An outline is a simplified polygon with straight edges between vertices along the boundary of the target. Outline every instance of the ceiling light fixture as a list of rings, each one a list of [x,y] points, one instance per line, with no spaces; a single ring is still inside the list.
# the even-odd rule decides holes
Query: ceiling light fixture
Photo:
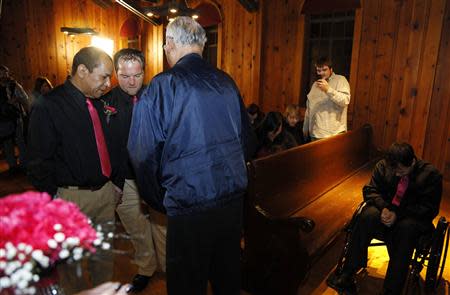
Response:
[[[73,36],[73,35],[84,34],[92,35],[96,35],[98,34],[94,29],[86,27],[86,28],[67,27],[61,27],[60,30],[62,32],[65,34]]]
[[[195,9],[189,8],[184,0],[167,0],[164,4],[155,6],[144,7],[143,9],[148,16],[151,14],[152,17],[162,19],[162,17],[167,17],[168,20],[171,21],[178,16],[190,16],[195,19],[199,19],[199,12]]]

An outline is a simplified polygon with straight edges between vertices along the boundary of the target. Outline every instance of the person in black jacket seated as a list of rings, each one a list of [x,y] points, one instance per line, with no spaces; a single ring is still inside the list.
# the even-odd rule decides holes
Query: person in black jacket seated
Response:
[[[283,130],[283,115],[279,112],[269,112],[266,116],[263,121],[256,130],[256,134],[258,138],[259,143],[257,151],[257,157],[263,157],[297,146],[297,143],[292,135]]]
[[[363,189],[363,196],[367,204],[359,216],[354,226],[347,256],[344,262],[342,274],[333,273],[327,280],[329,286],[339,291],[349,294],[356,293],[356,286],[353,276],[361,268],[365,267],[367,263],[367,248],[373,238],[384,240],[387,245],[390,259],[383,287],[383,294],[401,294],[407,275],[409,263],[417,241],[421,235],[432,229],[432,220],[438,215],[442,191],[442,176],[437,169],[430,164],[416,158],[413,148],[408,143],[394,143],[389,148],[384,159],[377,163],[369,183]]]
[[[285,131],[293,136],[296,141],[297,145],[301,145],[305,143],[305,141],[303,137],[303,130],[302,132],[303,124],[303,120],[301,120],[300,109],[298,105],[291,104],[287,106],[285,110],[284,115],[283,127]]]

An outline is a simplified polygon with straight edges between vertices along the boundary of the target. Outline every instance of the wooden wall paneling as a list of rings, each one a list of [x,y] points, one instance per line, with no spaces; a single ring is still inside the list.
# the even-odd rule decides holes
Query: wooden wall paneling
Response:
[[[393,62],[394,64],[391,79],[392,82],[390,86],[390,94],[388,102],[386,119],[383,140],[381,147],[385,148],[391,145],[396,139],[398,127],[398,121],[401,113],[402,93],[405,81],[405,68],[407,67],[408,57],[406,53],[408,48],[409,36],[411,21],[413,10],[413,4],[414,0],[407,0],[400,2],[400,18],[396,41],[395,42],[395,53]]]
[[[450,83],[447,81],[450,74],[450,1],[447,0],[445,16],[444,18],[439,51],[436,68],[436,72],[427,123],[427,129],[424,136],[425,140],[424,147],[423,158],[432,163],[444,174],[444,179],[450,182]]]
[[[248,55],[245,51],[247,50],[245,44],[251,41],[251,47],[253,51],[256,43],[259,37],[255,37],[245,32],[248,30],[255,30],[255,34],[261,34],[260,27],[253,25],[259,16],[259,12],[255,13],[248,13],[236,0],[221,0],[219,5],[223,8],[222,13],[222,49],[221,53],[222,57],[222,70],[230,74],[237,84],[247,104],[256,98],[252,97],[254,92],[255,86],[253,81],[250,77],[255,74],[254,71],[260,68],[251,66],[252,72],[244,71],[243,67],[252,60],[245,61],[245,56]],[[252,19],[252,27],[248,27],[248,20]],[[255,83],[259,84],[259,80]],[[247,75],[248,77],[243,77]]]
[[[216,66],[220,69],[222,66],[222,52],[224,44],[223,41],[223,27],[224,29],[223,20],[223,14],[221,5],[217,4],[219,3],[213,2],[211,1],[213,4],[218,10],[220,14],[222,20],[220,24],[218,24],[217,46],[217,62]]]
[[[59,2],[54,3],[58,5],[63,5],[64,17],[63,15],[64,26],[75,27],[79,25],[74,22],[72,15],[72,1],[65,1]],[[66,64],[70,67],[71,67],[74,54],[74,46],[75,38],[74,36],[64,35],[65,36],[64,41]]]
[[[15,60],[11,60],[12,64],[14,76],[22,85],[26,90],[30,85],[30,80],[28,77],[31,71],[31,66],[33,62],[29,60],[29,54],[31,49],[29,43],[30,43],[30,39],[29,26],[33,25],[27,18],[29,15],[28,6],[29,2],[23,1],[18,1],[14,8],[18,13],[20,18],[16,21],[14,23],[13,31],[14,37],[13,37],[15,48],[13,47],[11,52]],[[17,17],[16,15],[13,17]]]
[[[26,33],[24,43],[22,43],[25,49],[25,55],[23,59],[26,63],[24,66],[21,61],[21,77],[17,77],[26,91],[32,83],[32,76],[34,76],[35,69],[39,68],[38,36],[37,35],[38,33],[36,29],[37,24],[35,18],[35,8],[32,7],[31,1],[24,1],[22,7],[25,12]]]
[[[246,102],[247,105],[253,102],[259,103],[260,97],[260,91],[261,67],[261,51],[262,41],[261,43],[262,35],[262,19],[263,21],[262,13],[258,13],[254,14],[253,21],[253,27],[252,42],[250,50],[251,50],[251,58],[252,66],[250,70],[252,79],[251,80],[251,97],[250,95],[251,101]],[[264,0],[260,0],[260,5],[264,5]]]
[[[142,49],[145,54],[146,58],[146,62],[145,83],[147,83],[157,74],[163,70],[163,59],[165,58],[162,47],[163,43],[163,34],[164,34],[162,26],[144,25],[142,32]]]
[[[375,73],[373,83],[369,97],[369,115],[368,122],[372,125],[373,131],[373,141],[376,146],[380,146],[383,140],[386,117],[385,111],[388,99],[393,63],[393,49],[395,45],[396,32],[398,27],[399,13],[400,10],[398,2],[392,1],[382,1],[380,10],[378,39],[376,44],[375,57]]]
[[[304,28],[305,20],[300,8],[303,6],[303,0],[290,0],[286,8],[287,15],[286,20],[286,29],[284,34],[282,34],[282,44],[280,50],[280,54],[283,66],[281,70],[282,78],[282,94],[284,97],[284,103],[280,111],[284,113],[285,107],[289,104],[298,104],[299,102],[301,75],[301,70],[303,51]],[[285,48],[289,48],[287,54],[285,54]]]
[[[234,61],[233,57],[233,31],[234,23],[236,22],[236,18],[235,5],[230,4],[231,0],[223,1],[224,5],[223,20],[224,25],[223,44],[224,44],[222,52],[222,65],[221,69],[230,74],[233,72],[232,65]],[[233,76],[234,80],[237,78]]]
[[[270,40],[266,40],[269,46],[268,53],[269,57],[268,64],[266,68],[266,75],[263,83],[268,86],[266,93],[263,93],[264,101],[264,110],[268,112],[271,111],[282,111],[285,99],[282,92],[283,77],[282,73],[284,65],[282,65],[281,53],[280,50],[284,47],[283,54],[290,55],[289,48],[282,45],[282,36],[288,25],[286,11],[287,5],[281,1],[267,1],[272,5],[267,8],[264,18],[264,22],[268,25],[266,31],[271,38]]]
[[[446,123],[447,129],[447,140],[446,144],[443,149],[445,157],[443,168],[441,171],[443,171],[443,176],[446,181],[450,181],[450,118],[450,108],[448,108],[447,119]],[[448,199],[450,196],[447,196]]]
[[[364,1],[363,16],[362,35],[360,48],[359,67],[364,70],[359,70],[357,75],[358,85],[354,92],[354,104],[353,127],[355,129],[367,123],[369,119],[369,113],[370,93],[374,86],[373,83],[374,80],[376,47],[378,40],[378,32],[380,24],[380,17],[381,1],[375,0]]]
[[[50,68],[54,68],[52,65],[51,55],[51,51],[49,52],[48,44],[50,43],[50,37],[48,32],[53,30],[49,23],[48,11],[51,11],[52,2],[47,0],[41,1],[41,5],[34,10],[36,15],[37,15],[35,24],[38,41],[38,45],[37,49],[38,51],[39,67],[33,71],[31,79],[32,86],[34,86],[34,82],[37,76],[44,76],[48,77],[50,72]],[[31,91],[31,87],[29,90]],[[51,77],[48,78],[51,79]]]
[[[266,66],[267,75],[265,83],[271,86],[270,90],[263,98],[269,100],[269,103],[265,103],[265,111],[282,111],[286,98],[283,94],[283,82],[284,76],[283,74],[284,68],[281,51],[279,50],[283,50],[283,54],[290,55],[290,48],[283,46],[284,32],[287,28],[288,24],[286,16],[286,11],[287,9],[286,4],[281,1],[272,1],[272,3],[277,5],[272,6],[265,17],[265,21],[269,29],[265,32],[273,38],[269,41],[270,47],[268,54],[272,56],[272,62]]]
[[[242,70],[242,85],[251,85],[252,81],[252,77],[250,73],[252,73],[252,51],[254,28],[255,25],[253,15],[247,12],[243,14],[242,33],[243,31],[242,40],[240,45],[242,64],[238,67],[241,72]],[[249,102],[254,100],[253,95],[251,87],[248,90],[241,94],[245,104]]]
[[[54,28],[55,28],[55,18],[47,16],[53,12],[53,0],[47,0],[45,6],[45,13],[47,17],[45,17],[46,27],[45,33],[47,38],[47,43],[42,46],[46,48],[46,55],[48,62],[48,67],[45,73],[41,73],[46,76],[52,83],[55,86],[57,79],[58,64],[57,59],[57,40]]]
[[[293,25],[296,29],[296,33],[291,35],[294,37],[294,46],[296,53],[294,55],[292,60],[294,68],[294,74],[290,81],[292,88],[292,99],[291,103],[299,104],[302,101],[306,101],[306,98],[302,99],[300,96],[304,92],[301,88],[302,84],[302,70],[304,66],[303,61],[304,52],[305,48],[304,44],[305,44],[304,38],[305,34],[305,15],[301,13],[300,7],[303,7],[304,0],[300,0],[296,13],[296,17],[298,18],[297,26]]]
[[[243,52],[245,41],[245,25],[242,23],[246,21],[245,20],[244,9],[236,9],[236,15],[237,19],[233,24],[233,31],[232,50],[231,48],[233,64],[232,65],[232,74],[235,78],[235,80],[241,90],[242,97],[247,97],[247,92],[245,87],[243,75],[243,71],[242,67],[244,63],[243,56]]]
[[[352,52],[349,82],[350,86],[351,94],[351,98],[350,103],[348,107],[347,119],[348,123],[348,128],[353,130],[353,120],[355,100],[355,94],[357,87],[358,65],[359,64],[360,46],[362,29],[363,9],[361,8],[355,10],[355,16],[353,36]],[[362,8],[364,5],[362,3]]]
[[[285,106],[290,103],[299,103],[301,76],[301,68],[303,53],[304,25],[304,16],[301,15],[300,9],[304,0],[288,0],[286,1],[265,1],[263,7],[263,32],[261,44],[262,51],[261,58],[261,94],[262,100],[261,104],[264,111],[284,111]]]
[[[53,33],[54,32],[56,44],[55,45],[55,50],[57,67],[56,74],[56,84],[62,83],[70,72],[71,71],[69,62],[67,59],[67,52],[66,41],[67,35],[66,35],[60,31],[60,27],[67,26],[64,20],[64,6],[61,1],[57,1],[55,0],[53,5],[54,27]]]
[[[267,109],[265,106],[267,92],[269,92],[269,84],[265,81],[269,66],[270,62],[267,61],[271,56],[269,53],[270,49],[270,45],[267,41],[269,34],[270,28],[268,23],[266,17],[268,13],[267,11],[269,6],[270,1],[265,1],[260,8],[262,12],[262,17],[261,15],[262,22],[261,27],[263,33],[261,37],[261,64],[260,69],[261,73],[260,78],[261,79],[260,83],[260,87],[258,104],[263,111]]]
[[[227,32],[226,43],[229,45],[226,47],[227,51],[225,59],[226,66],[228,73],[232,75],[240,90],[242,95],[244,95],[245,89],[242,88],[242,84],[240,80],[241,77],[236,73],[236,65],[239,61],[237,58],[235,53],[237,49],[236,46],[240,40],[239,37],[239,29],[236,24],[238,23],[239,19],[239,11],[238,7],[229,1],[227,1],[228,10],[225,13],[227,25],[226,34]]]
[[[420,60],[420,70],[417,83],[417,97],[414,102],[414,107],[412,116],[413,132],[411,133],[409,141],[414,148],[417,155],[421,157],[423,155],[425,135],[427,127],[426,122],[429,115],[429,111],[432,94],[436,68],[439,46],[437,46],[441,39],[442,26],[446,0],[432,0],[429,12],[429,17],[426,18],[426,28],[424,40],[424,46]]]
[[[27,12],[27,36],[28,36],[26,45],[27,47],[26,54],[30,68],[25,78],[26,84],[31,85],[33,82],[33,77],[37,76],[37,71],[43,66],[41,60],[42,54],[45,54],[45,52],[41,52],[41,33],[39,29],[39,23],[41,19],[39,11],[41,9],[38,7],[33,7],[32,2],[27,0],[24,8]]]
[[[396,139],[399,141],[409,141],[411,138],[411,132],[414,127],[412,120],[413,119],[414,105],[417,99],[418,89],[418,80],[420,68],[420,60],[425,46],[424,41],[426,25],[426,19],[429,15],[430,4],[431,0],[415,0],[413,6],[413,14],[411,19],[407,51],[405,52],[407,57],[407,62],[404,74],[404,86],[402,90],[402,102],[400,108],[399,124],[398,126]]]

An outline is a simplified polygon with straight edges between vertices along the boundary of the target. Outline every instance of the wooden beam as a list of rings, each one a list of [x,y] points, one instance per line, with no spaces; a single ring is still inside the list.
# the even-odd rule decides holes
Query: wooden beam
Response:
[[[143,13],[137,8],[127,2],[128,1],[122,0],[116,0],[116,3],[120,4],[122,6],[130,11],[144,20],[154,25],[161,25],[161,22],[157,20],[155,20],[149,17]]]
[[[94,3],[105,9],[109,8],[111,7],[113,3],[112,0],[92,0]]]
[[[257,0],[239,0],[240,4],[249,12],[257,12],[259,8],[259,1]]]

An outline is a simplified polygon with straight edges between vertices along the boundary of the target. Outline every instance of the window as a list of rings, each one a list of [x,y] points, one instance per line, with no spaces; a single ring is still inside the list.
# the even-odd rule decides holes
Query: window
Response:
[[[305,52],[302,85],[303,92],[301,104],[304,105],[306,100],[306,96],[309,91],[312,84],[316,78],[316,74],[314,65],[314,61],[321,56],[326,56],[330,57],[333,63],[333,69],[335,73],[342,75],[349,79],[351,62],[353,39],[354,21],[355,15],[354,10],[345,12],[337,12],[325,14],[307,15],[305,27]]]
[[[212,26],[208,27],[205,28],[207,39],[207,41],[204,48],[203,54],[203,58],[216,67],[217,63],[217,58],[218,36],[218,28],[217,24]]]

